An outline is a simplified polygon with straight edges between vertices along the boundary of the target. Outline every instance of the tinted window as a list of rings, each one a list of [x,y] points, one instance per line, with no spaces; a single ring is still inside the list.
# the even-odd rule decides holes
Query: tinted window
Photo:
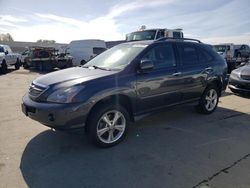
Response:
[[[166,44],[162,45],[156,46],[151,49],[144,55],[142,59],[148,59],[154,62],[154,64],[155,68],[159,68],[170,67],[176,66],[176,64],[174,52],[172,45],[173,44]]]
[[[4,48],[0,46],[0,52],[4,52]]]
[[[182,65],[187,66],[195,65],[198,64],[198,55],[196,49],[193,45],[187,44],[178,44],[178,50],[180,58]]]
[[[202,63],[207,63],[212,61],[213,59],[213,57],[209,54],[210,53],[205,50],[201,48],[197,48],[200,50],[198,50],[199,56],[199,62]]]

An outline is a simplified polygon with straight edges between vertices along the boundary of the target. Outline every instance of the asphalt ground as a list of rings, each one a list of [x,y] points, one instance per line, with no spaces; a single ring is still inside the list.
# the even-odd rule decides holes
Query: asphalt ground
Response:
[[[138,122],[131,124],[127,137],[124,141],[115,147],[104,149],[100,149],[93,146],[88,142],[84,133],[74,133],[56,132],[26,117],[22,114],[20,106],[22,98],[32,80],[41,74],[22,69],[16,71],[11,71],[5,75],[0,75],[0,187],[20,188],[25,187],[63,187],[110,188],[114,187],[125,188],[131,187],[140,188],[187,188],[191,187],[216,188],[250,188],[250,96],[234,96],[228,89],[221,98],[217,109],[212,115],[202,115],[197,113],[192,105],[178,106],[150,116]]]

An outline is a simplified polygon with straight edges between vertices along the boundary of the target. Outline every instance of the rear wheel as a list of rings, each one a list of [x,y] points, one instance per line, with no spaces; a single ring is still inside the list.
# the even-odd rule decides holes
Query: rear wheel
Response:
[[[95,110],[90,117],[88,124],[88,129],[87,133],[90,140],[96,145],[100,147],[110,147],[115,145],[121,142],[124,138],[126,134],[129,121],[129,117],[127,112],[126,109],[121,106],[111,105],[106,105],[108,106],[103,106]]]
[[[3,61],[1,65],[1,72],[2,74],[6,74],[8,70],[8,69],[7,65],[5,61]]]
[[[214,112],[217,107],[219,99],[219,95],[218,88],[214,85],[210,85],[212,86],[207,87],[200,99],[199,101],[198,110],[200,112],[204,114],[209,114],[213,112]]]
[[[15,69],[18,70],[20,68],[21,64],[19,60],[18,58],[15,64]]]

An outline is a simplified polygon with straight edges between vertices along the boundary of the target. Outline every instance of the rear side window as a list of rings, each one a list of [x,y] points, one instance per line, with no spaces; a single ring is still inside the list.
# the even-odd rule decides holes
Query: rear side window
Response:
[[[213,60],[213,56],[208,52],[205,50],[201,48],[198,48],[199,58],[200,63],[204,64],[202,63],[208,63],[212,61]]]
[[[157,46],[155,46],[148,51],[143,57],[142,59],[147,59],[153,61],[154,63],[155,68],[161,68],[172,67],[176,66],[176,63],[175,56],[172,44],[168,44],[170,43],[166,44],[162,44]]]
[[[180,58],[181,64],[184,66],[188,66],[197,65],[199,63],[198,54],[197,50],[196,49],[193,45],[189,44],[182,43],[184,44],[178,44],[178,51]]]

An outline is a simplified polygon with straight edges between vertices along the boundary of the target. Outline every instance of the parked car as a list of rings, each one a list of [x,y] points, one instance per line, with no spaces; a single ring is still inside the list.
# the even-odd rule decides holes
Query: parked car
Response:
[[[236,93],[241,94],[246,93],[250,94],[250,63],[249,61],[246,65],[234,70],[234,71],[231,72],[229,80],[229,84],[228,86],[230,90],[234,93]]]
[[[101,40],[94,40],[90,39],[92,40],[81,40],[71,41],[69,45],[68,46],[67,52],[71,54],[73,58],[73,65],[76,66],[83,65],[87,62],[94,57],[98,55],[106,50],[106,45],[105,41]]]
[[[21,65],[20,60],[20,55],[16,53],[13,53],[11,49],[8,45],[1,45],[0,43],[0,69],[3,74],[7,73],[9,65],[10,66],[15,66],[15,68],[16,70],[20,68]]]
[[[227,66],[225,60],[220,57],[209,45],[204,44],[197,40],[187,39],[175,40],[167,38],[156,41],[143,41],[124,43],[116,46],[108,50],[91,60],[85,65],[51,73],[41,76],[33,81],[28,91],[23,98],[22,109],[23,113],[33,119],[57,130],[64,130],[84,127],[90,140],[98,146],[105,147],[113,146],[121,141],[125,137],[128,127],[129,122],[138,120],[146,115],[158,110],[190,102],[198,105],[197,108],[200,112],[207,114],[213,113],[217,106],[221,93],[226,87]]]
[[[235,57],[239,58],[243,57],[246,58],[250,57],[250,47],[248,45],[244,44],[240,45],[236,45],[235,48]]]

